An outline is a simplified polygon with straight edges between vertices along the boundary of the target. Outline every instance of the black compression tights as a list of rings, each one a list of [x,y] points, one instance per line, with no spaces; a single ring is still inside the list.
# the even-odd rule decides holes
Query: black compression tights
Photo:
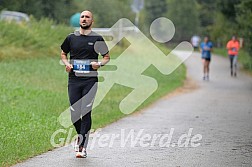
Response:
[[[86,138],[91,128],[92,121],[91,116],[92,106],[97,89],[97,84],[96,80],[80,81],[73,80],[69,80],[68,87],[68,91],[70,104],[71,106],[71,119],[75,128],[77,133],[80,135],[82,135],[83,139],[82,143],[80,145],[82,146],[87,145],[88,137]]]

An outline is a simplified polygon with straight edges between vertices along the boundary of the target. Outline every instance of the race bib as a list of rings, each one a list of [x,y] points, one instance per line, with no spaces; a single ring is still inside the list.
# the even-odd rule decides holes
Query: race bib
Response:
[[[90,71],[90,61],[88,60],[74,60],[73,65],[73,71],[76,73],[89,73]]]

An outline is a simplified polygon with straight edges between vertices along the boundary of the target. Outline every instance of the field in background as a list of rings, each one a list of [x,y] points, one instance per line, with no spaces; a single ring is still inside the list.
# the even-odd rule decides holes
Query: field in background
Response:
[[[67,75],[64,71],[64,66],[59,64],[60,56],[60,45],[66,36],[72,31],[70,28],[62,26],[52,26],[53,22],[47,19],[39,21],[31,21],[30,23],[18,25],[14,23],[8,24],[0,21],[1,32],[0,30],[0,70],[0,127],[1,131],[0,136],[0,166],[9,166],[33,156],[43,153],[54,148],[50,143],[51,135],[57,130],[63,128],[57,121],[58,116],[68,107],[67,86]],[[115,85],[105,98],[101,105],[93,111],[93,123],[92,128],[95,129],[106,125],[126,116],[119,111],[119,103],[132,89],[119,85]],[[154,66],[151,66],[143,73],[154,78],[158,81],[159,87],[156,92],[141,105],[138,110],[142,109],[156,100],[182,85],[185,78],[185,67],[181,66],[169,76],[162,75]],[[118,46],[111,51],[112,58],[118,56],[124,49]],[[56,141],[60,138],[66,138],[67,134],[62,133],[56,137]],[[161,50],[168,52],[166,48],[162,45]]]

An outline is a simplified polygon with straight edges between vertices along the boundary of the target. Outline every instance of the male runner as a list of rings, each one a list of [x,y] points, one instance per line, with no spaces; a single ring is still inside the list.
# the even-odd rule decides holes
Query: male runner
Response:
[[[64,41],[61,46],[62,51],[61,54],[61,59],[65,66],[66,71],[69,73],[68,82],[68,91],[69,99],[71,107],[71,119],[76,130],[79,135],[77,142],[78,147],[76,151],[76,158],[86,158],[87,154],[86,151],[88,139],[88,135],[91,128],[91,116],[92,106],[96,92],[97,88],[97,69],[109,62],[110,58],[108,48],[101,36],[91,30],[92,25],[94,21],[93,18],[93,14],[89,11],[83,11],[80,16],[80,29],[68,35]],[[100,53],[103,57],[99,63],[98,61],[98,56]],[[70,61],[69,63],[67,56],[70,52]],[[100,45],[95,46],[96,42]]]

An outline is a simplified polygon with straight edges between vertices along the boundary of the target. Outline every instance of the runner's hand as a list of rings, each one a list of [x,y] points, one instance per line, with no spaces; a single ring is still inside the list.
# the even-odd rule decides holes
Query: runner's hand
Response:
[[[65,66],[66,68],[66,72],[68,72],[69,73],[73,67],[72,64],[69,64]]]
[[[91,64],[93,69],[96,70],[99,68],[100,68],[101,65],[97,62],[93,62],[89,63]]]

